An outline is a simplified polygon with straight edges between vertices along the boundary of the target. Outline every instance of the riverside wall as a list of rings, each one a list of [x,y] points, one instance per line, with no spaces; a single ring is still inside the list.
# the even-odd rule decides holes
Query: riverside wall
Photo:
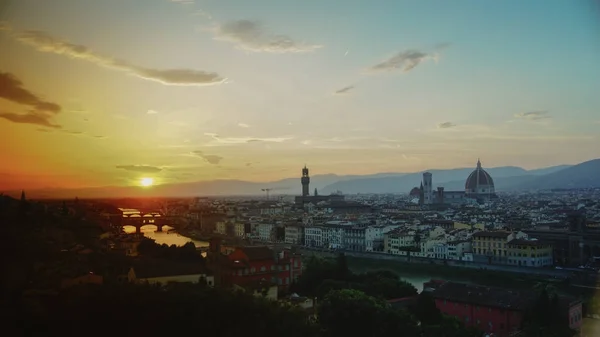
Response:
[[[301,248],[297,250],[304,255],[315,255],[330,258],[336,257],[339,253],[343,252],[346,256],[361,259],[369,259],[382,261],[397,262],[401,264],[409,263],[414,264],[446,265],[452,267],[485,270],[541,276],[545,276],[555,278],[567,278],[573,275],[573,271],[550,268],[541,268],[523,267],[502,265],[486,264],[472,262],[415,257],[402,256],[376,252],[335,251],[316,249]]]

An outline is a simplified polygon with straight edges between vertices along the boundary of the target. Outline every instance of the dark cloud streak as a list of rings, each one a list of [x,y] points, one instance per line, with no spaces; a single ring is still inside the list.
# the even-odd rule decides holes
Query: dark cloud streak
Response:
[[[541,111],[534,111],[518,113],[514,115],[517,118],[532,121],[536,121],[553,118],[549,115],[549,112],[544,110],[539,110]]]
[[[347,93],[355,88],[352,84],[351,86],[347,86],[336,91],[335,90],[335,94],[347,94]]]
[[[23,82],[11,73],[5,72],[0,72],[0,97],[15,103],[31,107],[39,111],[44,111],[54,113],[59,113],[62,109],[58,104],[46,101],[36,95],[30,91],[23,87]]]
[[[218,165],[224,158],[220,156],[216,155],[212,155],[204,154],[203,151],[192,151],[191,155],[197,156],[203,159],[208,163],[214,165]]]
[[[153,166],[141,165],[120,165],[116,166],[117,169],[121,169],[132,172],[145,173],[157,173],[162,171],[162,168]]]
[[[153,81],[168,85],[199,86],[220,84],[224,82],[226,78],[223,78],[216,73],[189,69],[155,69],[142,67],[128,63],[128,62],[101,55],[96,53],[86,46],[72,43],[58,39],[42,31],[25,31],[25,32],[13,34],[13,36],[17,41],[30,46],[41,52],[52,53],[90,62],[103,67],[122,71],[138,77],[144,79]]]
[[[445,122],[437,125],[438,128],[441,129],[445,129],[452,128],[456,126],[457,125],[451,122]]]
[[[249,51],[256,52],[285,53],[292,53],[311,52],[323,46],[302,43],[284,35],[273,35],[265,33],[263,25],[259,21],[243,20],[237,20],[218,25],[212,31],[216,40],[229,42],[235,44],[238,48]]]

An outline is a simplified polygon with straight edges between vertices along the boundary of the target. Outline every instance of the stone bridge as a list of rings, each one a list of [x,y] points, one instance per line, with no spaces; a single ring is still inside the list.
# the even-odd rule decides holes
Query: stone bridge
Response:
[[[111,221],[114,225],[119,227],[128,226],[132,226],[136,228],[136,233],[140,233],[142,228],[142,227],[150,225],[156,226],[158,232],[162,232],[164,226],[176,227],[179,223],[181,219],[180,217],[167,215],[159,211],[150,211],[136,210],[122,209],[120,214],[110,214]]]

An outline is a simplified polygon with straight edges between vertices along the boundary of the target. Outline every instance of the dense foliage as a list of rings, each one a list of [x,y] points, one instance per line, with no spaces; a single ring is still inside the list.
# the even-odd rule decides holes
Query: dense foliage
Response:
[[[315,336],[318,331],[316,326],[308,321],[305,314],[297,309],[284,307],[274,302],[244,293],[215,289],[195,284],[172,284],[164,288],[153,286],[124,284],[108,286],[82,286],[71,288],[49,297],[36,296],[27,298],[21,305],[19,311],[13,310],[14,318],[19,318],[11,328],[11,336],[147,336],[169,336],[186,335],[190,333],[207,336],[243,336],[248,335],[270,337],[291,336],[306,337]]]
[[[538,297],[529,310],[524,318],[522,330],[527,337],[568,337],[572,336],[576,333],[569,328],[566,316],[560,306],[559,299],[553,288],[547,287],[538,287]]]
[[[138,252],[143,256],[148,257],[182,261],[197,262],[203,262],[202,256],[198,252],[193,242],[189,242],[182,246],[162,244],[163,245],[157,244],[153,239],[144,238],[137,248]]]
[[[356,274],[349,270],[346,259],[345,254],[340,254],[335,261],[312,256],[305,262],[305,269],[297,283],[293,285],[292,290],[293,291],[303,295],[322,298],[332,290],[351,289],[359,290],[370,296],[385,299],[401,298],[416,295],[417,291],[415,287],[409,283],[399,279],[397,275],[393,273],[385,271],[372,272]]]

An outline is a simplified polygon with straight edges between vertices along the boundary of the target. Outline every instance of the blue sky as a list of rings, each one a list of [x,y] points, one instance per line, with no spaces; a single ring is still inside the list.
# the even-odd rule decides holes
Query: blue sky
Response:
[[[162,182],[231,178],[257,180],[294,176],[305,162],[317,173],[359,174],[473,166],[479,156],[485,166],[515,165],[530,168],[578,162],[600,157],[598,146],[600,122],[600,16],[591,1],[376,1],[206,0],[184,1],[156,0],[55,0],[14,0],[2,17],[5,28],[0,40],[2,71],[18,78],[29,91],[61,106],[60,112],[41,121],[18,117],[32,113],[9,97],[1,100],[0,131],[31,140],[12,152],[14,166],[0,167],[6,173],[36,163],[43,172],[31,169],[27,174],[50,179],[59,170],[75,181],[86,181],[93,174],[93,184],[128,184],[149,173]],[[74,50],[65,53],[64,42],[85,48],[85,53]],[[178,74],[157,71],[178,68]],[[69,144],[74,149],[66,152],[61,144]]]

